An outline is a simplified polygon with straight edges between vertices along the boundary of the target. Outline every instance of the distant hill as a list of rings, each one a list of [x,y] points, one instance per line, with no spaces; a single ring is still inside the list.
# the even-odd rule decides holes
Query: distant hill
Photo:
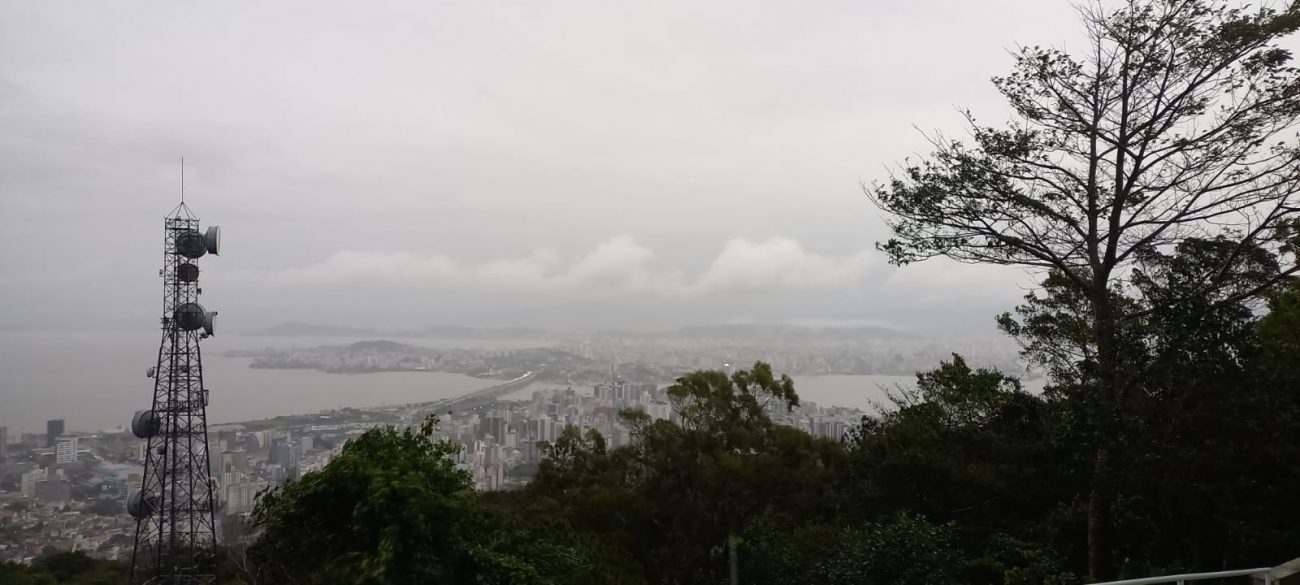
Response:
[[[729,324],[717,325],[686,326],[675,330],[645,331],[606,331],[601,333],[612,337],[653,338],[667,336],[700,339],[732,339],[831,340],[916,339],[913,334],[881,326],[834,327],[813,327],[784,324]],[[251,336],[310,337],[380,337],[440,339],[447,340],[550,340],[556,338],[556,334],[543,329],[523,327],[482,328],[465,326],[446,325],[392,332],[373,329],[313,324],[300,322],[287,322],[243,334]]]
[[[356,342],[342,348],[343,350],[353,352],[424,352],[431,351],[426,348],[385,340],[372,340]]]
[[[370,329],[313,324],[298,322],[285,322],[266,328],[252,331],[243,334],[249,336],[309,337],[375,336],[377,331]]]
[[[448,339],[508,339],[523,340],[546,339],[552,337],[551,332],[541,329],[522,327],[494,328],[480,328],[460,326],[434,326],[427,328],[397,332],[393,336],[402,337]]]
[[[891,339],[914,338],[912,334],[890,328],[877,326],[837,327],[818,328],[790,325],[736,324],[732,325],[690,326],[677,329],[675,334],[683,337],[698,338],[780,338],[787,340],[800,339],[841,339],[845,340],[862,339]]]

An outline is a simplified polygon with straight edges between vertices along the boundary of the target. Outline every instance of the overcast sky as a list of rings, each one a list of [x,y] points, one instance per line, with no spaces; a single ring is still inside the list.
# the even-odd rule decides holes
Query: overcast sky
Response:
[[[1003,118],[1007,110],[987,80],[1010,69],[1009,49],[1020,44],[1079,45],[1074,11],[1064,0],[832,2],[690,1],[679,2],[539,1],[305,2],[5,2],[0,9],[0,327],[152,327],[160,309],[161,218],[179,198],[179,158],[186,157],[186,199],[204,221],[224,227],[222,256],[202,258],[204,301],[229,332],[287,320],[384,327],[450,324],[567,327],[651,327],[732,322],[878,323],[925,333],[993,334],[992,315],[1015,304],[1029,280],[1018,272],[934,262],[893,269],[872,246],[888,234],[858,184],[884,178],[888,165],[926,149],[917,129],[961,131],[957,107],[969,107],[987,121]]]

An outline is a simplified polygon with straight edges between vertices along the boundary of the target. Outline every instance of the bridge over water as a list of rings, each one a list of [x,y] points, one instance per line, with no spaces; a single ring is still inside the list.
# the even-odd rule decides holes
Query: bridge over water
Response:
[[[455,397],[424,403],[420,403],[416,405],[419,409],[413,418],[412,424],[419,422],[428,414],[445,414],[450,411],[458,411],[473,410],[490,404],[504,396],[526,387],[536,380],[537,372],[529,371],[518,377],[498,385],[475,391]]]

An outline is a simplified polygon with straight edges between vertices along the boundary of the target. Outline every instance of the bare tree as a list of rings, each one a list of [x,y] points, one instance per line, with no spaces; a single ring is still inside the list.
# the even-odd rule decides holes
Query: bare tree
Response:
[[[1079,10],[1089,43],[1083,55],[1034,46],[1018,48],[1012,73],[993,81],[1020,117],[1001,128],[982,126],[967,112],[973,144],[936,136],[934,153],[925,161],[904,163],[889,181],[866,189],[874,204],[887,213],[894,237],[876,245],[900,265],[941,255],[962,262],[1014,265],[1050,272],[1085,305],[1091,345],[1088,390],[1100,400],[1117,405],[1137,381],[1121,367],[1116,328],[1155,308],[1117,301],[1116,291],[1124,292],[1135,263],[1195,238],[1230,243],[1219,267],[1187,292],[1230,304],[1256,296],[1297,272],[1294,247],[1289,245],[1300,209],[1300,150],[1294,129],[1300,114],[1300,74],[1276,41],[1300,27],[1300,0],[1284,7],[1236,8],[1208,0],[1132,0],[1112,10],[1095,4]],[[1104,443],[1095,448],[1088,518],[1089,575],[1099,579],[1108,572],[1109,449]],[[1243,256],[1263,248],[1283,257],[1283,267],[1266,280],[1241,287],[1232,268]]]

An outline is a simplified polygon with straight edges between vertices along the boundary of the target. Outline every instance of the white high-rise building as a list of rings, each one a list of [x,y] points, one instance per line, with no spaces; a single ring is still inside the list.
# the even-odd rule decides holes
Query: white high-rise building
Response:
[[[39,483],[47,480],[48,476],[47,470],[42,468],[23,473],[21,476],[21,494],[24,498],[33,499],[36,497],[36,491]]]
[[[238,471],[228,471],[221,474],[221,486],[226,487],[243,482],[245,477],[244,474]]]
[[[258,494],[268,487],[268,483],[263,481],[238,483],[227,487],[227,504],[226,511],[228,515],[251,513],[255,507]]]
[[[229,487],[245,482],[245,475],[238,471],[226,471],[221,474],[219,484],[219,488],[216,493],[217,499],[224,504],[229,494]]]
[[[56,463],[62,464],[75,462],[77,458],[78,438],[65,436],[57,438],[56,449]]]

